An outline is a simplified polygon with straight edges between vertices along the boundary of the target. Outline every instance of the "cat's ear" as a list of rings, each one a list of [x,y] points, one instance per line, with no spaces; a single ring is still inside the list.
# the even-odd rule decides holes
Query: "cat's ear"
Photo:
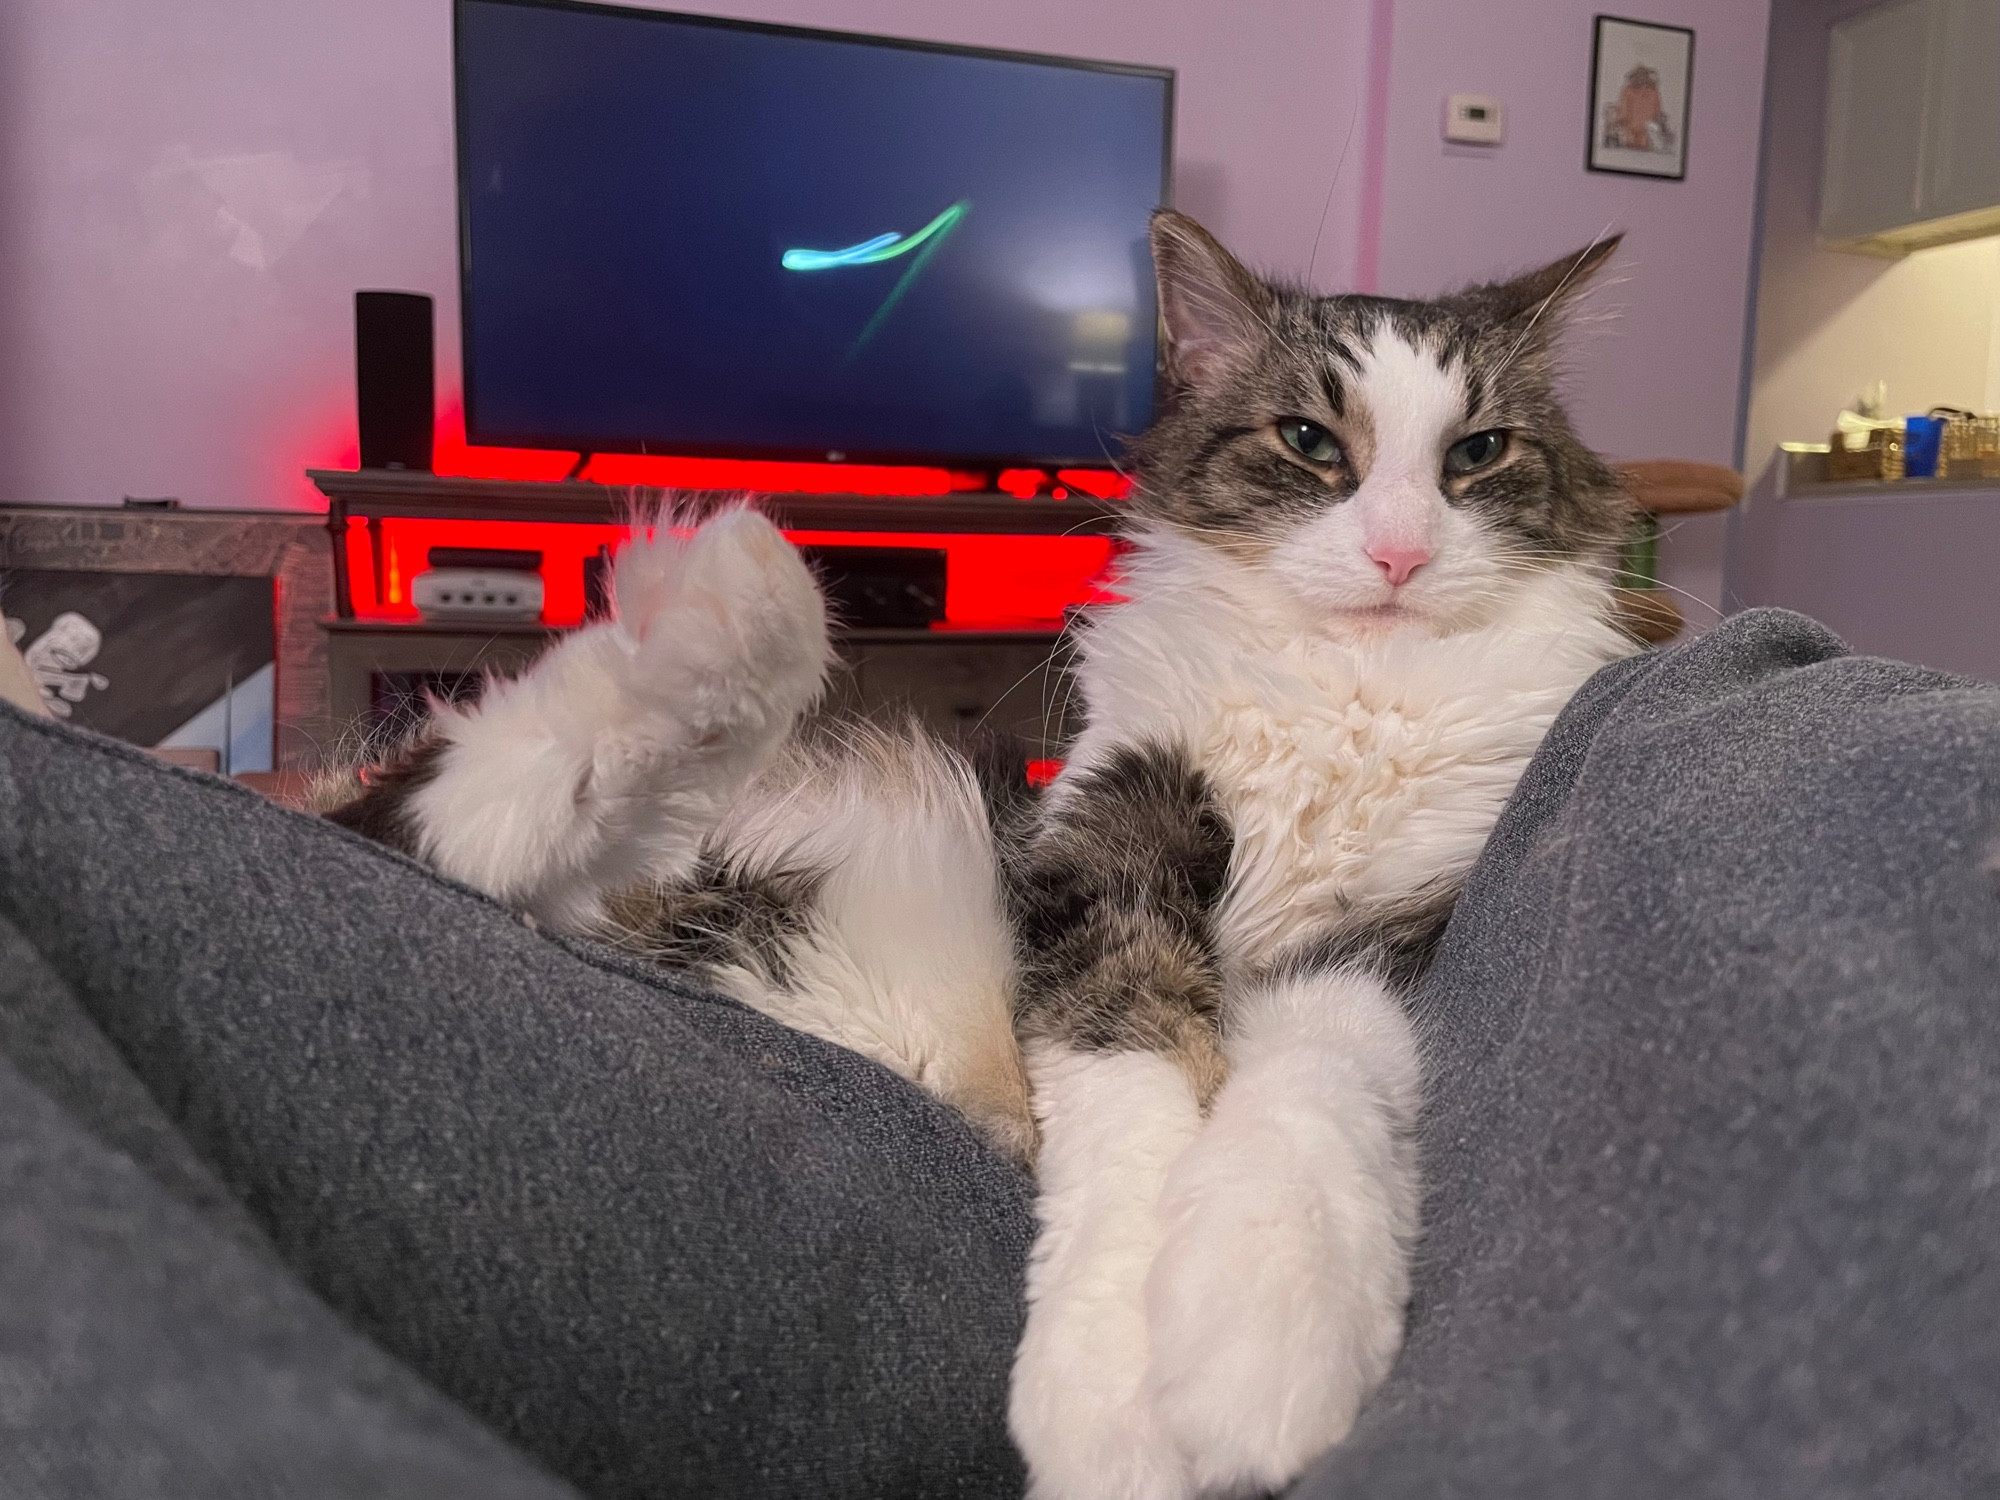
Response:
[[[1585,290],[1620,245],[1623,234],[1612,234],[1514,279],[1475,289],[1473,295],[1486,304],[1491,315],[1499,322],[1529,324],[1554,330],[1561,325],[1561,314]]]
[[[1168,373],[1182,384],[1197,387],[1211,383],[1220,373],[1252,357],[1272,311],[1270,291],[1193,218],[1162,208],[1151,217],[1151,244],[1165,335],[1165,356]]]

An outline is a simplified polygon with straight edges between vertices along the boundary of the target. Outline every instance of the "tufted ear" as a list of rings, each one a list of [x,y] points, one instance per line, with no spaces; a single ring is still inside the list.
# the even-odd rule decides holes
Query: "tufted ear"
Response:
[[[1471,295],[1486,303],[1495,319],[1502,322],[1533,322],[1538,325],[1559,326],[1561,313],[1587,287],[1622,242],[1622,234],[1613,234],[1509,281],[1474,288]]]
[[[1166,363],[1169,374],[1181,385],[1197,387],[1212,383],[1221,372],[1252,357],[1273,310],[1270,291],[1193,218],[1162,208],[1151,217],[1151,243],[1166,341]]]

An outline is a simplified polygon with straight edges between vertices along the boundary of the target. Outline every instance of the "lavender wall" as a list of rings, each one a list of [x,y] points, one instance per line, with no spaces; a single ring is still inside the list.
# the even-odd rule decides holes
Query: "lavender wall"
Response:
[[[115,503],[122,494],[178,494],[195,505],[278,506],[309,503],[299,466],[338,453],[351,426],[351,289],[363,285],[449,289],[453,228],[444,8],[398,0],[334,0],[280,6],[237,0],[171,4],[12,0],[0,10],[0,221],[10,225],[0,258],[0,498]]]
[[[1592,296],[1572,347],[1571,405],[1585,439],[1612,455],[1734,463],[1754,218],[1767,11],[1765,0],[1655,0],[1642,7],[1607,7],[1595,0],[1550,0],[1501,5],[1472,0],[1399,0],[1395,7],[1379,258],[1381,290],[1406,296],[1541,263],[1615,228],[1627,234],[1607,285]],[[1585,171],[1586,94],[1594,14],[1608,8],[1639,19],[1694,28],[1696,35],[1686,178],[1678,183]],[[1713,607],[1720,599],[1725,517],[1694,517],[1674,526],[1662,548],[1663,577]],[[1507,141],[1496,149],[1447,146],[1441,140],[1442,100],[1453,91],[1499,94],[1507,108]],[[1713,613],[1685,600],[1691,624]]]
[[[123,494],[175,493],[198,505],[312,504],[298,468],[337,457],[352,443],[350,293],[357,286],[405,287],[439,294],[440,392],[457,388],[447,0],[177,0],[13,0],[0,11],[0,499],[114,502]],[[1548,258],[1617,223],[1632,232],[1620,283],[1598,305],[1623,311],[1578,346],[1578,404],[1586,436],[1615,453],[1729,459],[1736,407],[1765,12],[1763,0],[1664,0],[1656,18],[1696,26],[1699,34],[1688,181],[1676,184],[1596,176],[1581,168],[1591,6],[1574,0],[1152,0],[983,0],[946,7],[919,0],[729,0],[710,9],[754,18],[1175,65],[1180,70],[1178,198],[1252,260],[1339,288],[1376,280],[1386,292],[1420,292]],[[1442,95],[1457,88],[1503,94],[1510,109],[1509,143],[1486,156],[1446,155],[1437,134]]]
[[[1809,614],[1835,632],[1857,653],[1890,657],[2000,683],[2000,590],[1992,586],[1992,559],[2000,554],[2000,488],[1955,490],[1947,484],[1873,493],[1779,497],[1781,472],[1773,465],[1746,499],[1731,554],[1731,593],[1745,605],[1777,605]]]
[[[96,0],[10,0],[0,11],[0,368],[0,499],[115,503],[122,494],[176,494],[200,506],[310,506],[300,467],[352,453],[351,292],[358,286],[406,287],[439,296],[439,391],[458,388],[448,0]],[[708,6],[718,14],[1169,65],[1179,68],[1179,197],[1253,259],[1290,269],[1306,265],[1343,146],[1360,120],[1367,0],[1258,0],[1080,5],[1061,0],[1016,0],[944,7],[915,0],[769,0]],[[1323,281],[1351,278],[1356,174],[1350,166],[1335,193],[1318,265]]]

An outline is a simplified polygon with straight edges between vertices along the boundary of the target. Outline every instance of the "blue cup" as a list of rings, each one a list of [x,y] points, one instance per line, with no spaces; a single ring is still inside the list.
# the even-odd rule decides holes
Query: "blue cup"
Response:
[[[1905,420],[1904,472],[1905,478],[1927,478],[1935,476],[1946,419],[1926,416],[1909,416]]]

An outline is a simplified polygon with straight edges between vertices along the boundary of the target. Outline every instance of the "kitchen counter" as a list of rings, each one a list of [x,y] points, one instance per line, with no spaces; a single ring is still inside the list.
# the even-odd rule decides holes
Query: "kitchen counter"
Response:
[[[1778,496],[1791,499],[1955,493],[1982,489],[2000,491],[2000,475],[1991,477],[1962,475],[1953,477],[1886,480],[1828,480],[1825,469],[1827,455],[1822,451],[1779,450],[1774,466]]]

